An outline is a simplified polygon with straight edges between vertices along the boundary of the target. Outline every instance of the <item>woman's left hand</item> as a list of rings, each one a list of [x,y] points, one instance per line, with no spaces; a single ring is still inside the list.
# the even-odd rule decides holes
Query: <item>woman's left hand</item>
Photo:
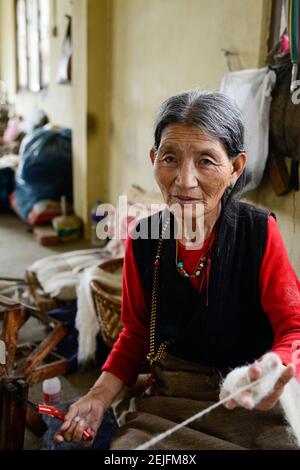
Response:
[[[296,369],[294,364],[291,363],[283,369],[273,388],[273,390],[263,398],[255,406],[253,391],[249,390],[240,393],[238,401],[231,399],[226,402],[224,406],[229,409],[233,409],[240,406],[249,409],[254,409],[264,411],[273,408],[283,393],[285,385],[295,376]],[[248,376],[251,383],[262,377],[263,371],[262,367],[258,364],[260,362],[256,362],[249,366],[248,367]],[[222,387],[220,394],[220,400],[225,398],[230,394]]]

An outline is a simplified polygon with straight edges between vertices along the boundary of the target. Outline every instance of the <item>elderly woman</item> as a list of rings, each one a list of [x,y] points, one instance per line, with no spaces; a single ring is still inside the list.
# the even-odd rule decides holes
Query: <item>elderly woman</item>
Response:
[[[64,423],[55,437],[56,442],[79,441],[86,426],[96,433],[106,412],[124,386],[133,386],[146,359],[151,366],[151,379],[144,394],[134,399],[111,443],[111,449],[132,449],[156,435],[218,401],[221,381],[232,368],[253,363],[249,370],[251,380],[260,378],[262,371],[257,360],[270,350],[276,353],[285,366],[272,392],[255,406],[250,392],[242,393],[238,401],[233,400],[163,440],[155,447],[162,449],[246,449],[297,448],[290,438],[278,400],[286,385],[296,372],[292,360],[292,343],[300,339],[300,307],[299,282],[289,260],[274,217],[269,212],[239,201],[237,197],[244,184],[247,158],[244,143],[244,129],[240,113],[232,101],[222,94],[191,91],[170,98],[163,104],[156,122],[153,148],[149,151],[155,177],[166,203],[166,209],[138,223],[128,239],[124,263],[122,314],[123,329],[103,367],[101,376],[87,394],[70,407]]]

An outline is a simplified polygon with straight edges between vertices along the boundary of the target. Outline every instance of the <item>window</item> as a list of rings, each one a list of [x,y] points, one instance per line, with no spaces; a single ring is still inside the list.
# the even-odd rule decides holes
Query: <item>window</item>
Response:
[[[38,92],[49,85],[50,77],[49,61],[50,39],[50,0],[16,0],[16,19],[17,41],[17,60],[18,88]]]

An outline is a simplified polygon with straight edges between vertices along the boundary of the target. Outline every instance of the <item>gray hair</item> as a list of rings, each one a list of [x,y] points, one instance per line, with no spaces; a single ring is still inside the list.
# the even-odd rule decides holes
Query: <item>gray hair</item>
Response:
[[[196,126],[210,135],[216,138],[222,142],[227,152],[229,158],[233,158],[240,153],[244,151],[244,125],[241,113],[234,101],[224,94],[219,92],[205,92],[204,91],[188,91],[171,97],[162,104],[161,108],[156,120],[154,134],[154,148],[157,150],[159,146],[162,132],[167,125],[172,124],[179,123],[191,126]]]
[[[190,126],[196,126],[211,136],[219,140],[223,145],[229,158],[232,159],[245,150],[245,129],[242,115],[238,107],[233,100],[224,94],[219,92],[212,92],[206,91],[190,90],[171,97],[164,102],[161,107],[155,123],[154,132],[154,149],[157,151],[160,144],[162,132],[168,124],[184,124]],[[245,184],[245,175],[243,174],[239,179],[239,184],[236,183],[234,192],[239,192]]]

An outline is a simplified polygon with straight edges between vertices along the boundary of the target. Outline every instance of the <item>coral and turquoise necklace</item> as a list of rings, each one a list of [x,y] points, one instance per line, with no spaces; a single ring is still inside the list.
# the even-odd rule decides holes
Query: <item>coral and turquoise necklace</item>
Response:
[[[207,248],[203,251],[202,251],[195,268],[192,273],[188,273],[184,267],[184,264],[182,260],[179,260],[178,255],[178,240],[176,240],[176,266],[178,271],[182,276],[193,279],[193,278],[198,277],[200,276],[207,263],[209,252],[210,252],[214,237],[214,233],[213,233],[209,244]]]

